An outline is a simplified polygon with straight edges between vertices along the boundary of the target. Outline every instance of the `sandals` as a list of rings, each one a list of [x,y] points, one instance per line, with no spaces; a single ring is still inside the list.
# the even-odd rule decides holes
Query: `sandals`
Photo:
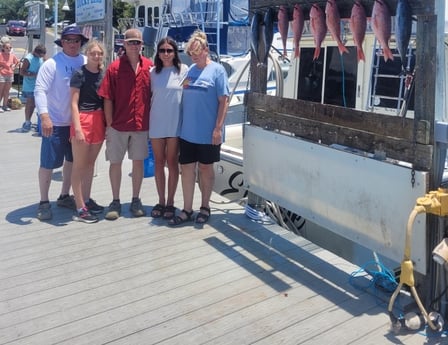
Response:
[[[163,214],[163,218],[167,220],[168,220],[172,219],[175,215],[176,207],[175,209],[174,205],[170,205],[166,206],[164,211]]]
[[[211,213],[210,208],[206,207],[200,207],[200,211],[197,215],[195,221],[198,224],[205,224],[209,220]]]
[[[152,208],[151,213],[151,217],[154,218],[158,218],[162,217],[165,213],[166,211],[166,207],[160,204],[157,204]]]
[[[183,218],[179,215],[174,216],[170,221],[169,219],[168,225],[174,227],[180,226],[187,222],[193,221],[192,215],[193,217],[193,211],[187,212],[186,210],[182,210],[181,213],[182,214],[183,212],[186,216],[185,220],[184,218]]]

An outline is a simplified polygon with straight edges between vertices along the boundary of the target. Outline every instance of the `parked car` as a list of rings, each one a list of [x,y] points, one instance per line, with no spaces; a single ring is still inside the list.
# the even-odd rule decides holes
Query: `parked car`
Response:
[[[6,27],[6,34],[10,36],[25,36],[26,34],[26,22],[17,20],[11,20],[7,22]]]
[[[45,19],[45,23],[46,27],[51,27],[54,23],[54,19],[51,15],[51,17],[49,17]]]
[[[64,20],[60,22],[58,22],[57,26],[59,27],[57,28],[64,29],[66,27],[71,25],[70,21],[68,20]]]

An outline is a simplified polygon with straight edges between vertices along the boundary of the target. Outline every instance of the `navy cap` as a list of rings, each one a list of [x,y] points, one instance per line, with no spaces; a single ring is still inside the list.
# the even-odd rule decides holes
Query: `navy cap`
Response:
[[[85,44],[89,39],[85,36],[82,33],[78,26],[68,26],[62,31],[61,36],[61,38],[54,41],[54,43],[61,47],[62,47],[62,43],[61,39],[65,36],[72,35],[77,35],[81,37],[81,46]]]

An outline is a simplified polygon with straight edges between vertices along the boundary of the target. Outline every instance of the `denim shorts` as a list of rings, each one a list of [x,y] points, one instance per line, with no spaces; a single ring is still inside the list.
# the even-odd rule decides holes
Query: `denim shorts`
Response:
[[[55,169],[60,167],[63,165],[64,159],[69,162],[73,162],[72,148],[69,140],[70,132],[70,126],[54,126],[52,135],[49,137],[42,137],[41,147],[40,162],[40,167],[47,169]]]
[[[23,98],[34,98],[34,93],[33,91],[29,92],[31,91],[22,91],[22,94]]]

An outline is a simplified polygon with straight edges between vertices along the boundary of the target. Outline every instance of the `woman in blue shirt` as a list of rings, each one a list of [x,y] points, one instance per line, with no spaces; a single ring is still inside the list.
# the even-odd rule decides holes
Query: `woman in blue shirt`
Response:
[[[206,35],[203,31],[195,31],[186,45],[186,52],[191,58],[193,62],[183,83],[182,120],[180,135],[180,149],[179,162],[181,166],[181,175],[184,204],[183,211],[168,223],[172,226],[177,226],[193,219],[193,199],[196,180],[196,170],[199,175],[199,185],[201,193],[201,205],[198,213],[195,218],[196,223],[203,224],[207,222],[210,216],[210,199],[214,182],[214,162],[220,161],[220,148],[223,141],[224,123],[227,111],[229,91],[227,74],[223,66],[211,60],[209,56],[209,48]]]

